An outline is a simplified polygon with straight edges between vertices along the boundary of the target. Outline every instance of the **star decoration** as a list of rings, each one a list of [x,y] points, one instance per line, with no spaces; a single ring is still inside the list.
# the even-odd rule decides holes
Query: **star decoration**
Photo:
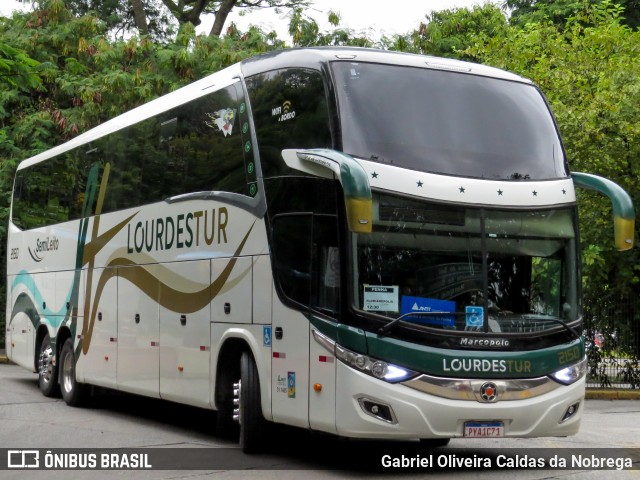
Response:
[[[563,196],[564,195],[566,195],[566,189],[562,189]]]
[[[532,191],[533,196],[537,196],[538,194],[538,192],[534,190],[533,193]]]
[[[379,173],[378,175],[378,173],[374,171],[371,175],[373,179],[374,178],[378,178]]]
[[[465,189],[466,190],[464,187],[459,187],[460,194],[461,193],[465,193]]]
[[[497,192],[499,196],[502,196],[503,195],[503,191],[499,189]]]
[[[421,182],[420,179],[417,183],[417,185],[420,189],[423,185],[423,182]]]

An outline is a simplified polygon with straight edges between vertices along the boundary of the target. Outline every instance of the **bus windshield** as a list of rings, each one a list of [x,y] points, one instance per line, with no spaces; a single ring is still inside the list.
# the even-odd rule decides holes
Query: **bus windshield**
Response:
[[[338,95],[344,152],[359,158],[421,171],[477,178],[523,180],[563,178],[568,176],[561,143],[549,110],[540,92],[533,86],[528,84],[448,71],[365,63],[334,62],[332,66]]]
[[[578,319],[578,288],[574,212],[569,208],[530,211],[504,210],[450,206],[386,195],[376,195],[374,199],[374,225],[372,234],[353,234],[353,271],[356,296],[354,303],[358,310],[387,317],[389,321],[402,315],[406,321],[427,327],[471,332],[520,333],[536,332],[559,328]]]

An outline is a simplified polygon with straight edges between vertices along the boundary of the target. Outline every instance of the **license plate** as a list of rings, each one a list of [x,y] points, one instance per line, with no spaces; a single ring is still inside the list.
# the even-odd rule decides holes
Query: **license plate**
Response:
[[[473,438],[483,438],[504,437],[504,423],[496,421],[497,422],[465,422],[464,427],[464,437]]]

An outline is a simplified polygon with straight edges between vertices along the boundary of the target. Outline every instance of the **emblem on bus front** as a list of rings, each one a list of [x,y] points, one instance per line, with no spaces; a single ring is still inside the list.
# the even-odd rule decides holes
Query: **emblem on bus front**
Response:
[[[490,382],[486,382],[481,386],[480,391],[480,395],[483,401],[488,402],[493,402],[497,400],[497,387],[494,383]]]

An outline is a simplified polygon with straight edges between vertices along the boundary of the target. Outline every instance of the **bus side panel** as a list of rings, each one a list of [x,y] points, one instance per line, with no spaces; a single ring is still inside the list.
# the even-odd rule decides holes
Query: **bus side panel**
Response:
[[[118,338],[117,381],[118,389],[155,397],[159,397],[159,312],[157,285],[148,282],[151,277],[159,278],[159,265],[154,265],[118,267]],[[150,297],[142,289],[147,287]]]
[[[75,270],[56,271],[55,278],[54,293],[52,309],[57,315],[64,318],[76,311],[76,316],[83,316],[84,312],[81,309],[84,302],[84,289],[81,282],[82,276],[80,272],[76,275]],[[78,280],[77,292],[78,300],[73,300],[74,292],[74,284]]]
[[[13,362],[32,371],[34,368],[34,359],[33,355],[34,343],[34,327],[26,309],[31,307],[31,305],[24,305],[21,301],[16,308],[16,303],[22,294],[25,299],[33,300],[33,278],[29,275],[22,274],[17,277],[8,279],[7,297],[11,306],[8,310],[6,322],[7,326],[6,339],[7,357]],[[15,286],[10,292],[8,290],[15,284]]]
[[[274,421],[304,428],[309,428],[309,349],[310,333],[309,322],[305,316],[298,311],[285,307],[276,295],[274,295],[273,312],[273,327],[274,331],[272,351],[272,409]]]
[[[314,327],[310,326],[310,367],[309,382],[310,386],[309,395],[309,421],[311,429],[331,433],[337,433],[336,422],[336,359],[334,355],[312,338]]]
[[[252,324],[252,257],[248,257],[222,258],[212,260],[211,275],[211,285],[213,298],[211,305],[211,319],[215,322],[243,324]],[[219,285],[230,267],[232,267],[230,274],[223,285]]]
[[[210,303],[206,302],[203,308],[191,312],[195,300],[186,304],[177,304],[176,296],[169,290],[161,289],[160,297],[160,396],[164,399],[211,409],[210,386]],[[171,271],[171,278],[176,279],[170,283],[170,288],[209,298],[210,260],[202,260],[167,264],[163,265]]]
[[[11,306],[6,320],[7,324],[7,355],[13,362],[32,371],[34,370],[34,331],[33,318],[39,317],[38,308],[34,294],[34,284],[33,275],[23,273],[8,279],[7,292],[7,297]]]
[[[256,324],[254,328],[260,335],[257,339],[262,348],[259,350],[260,354],[255,358],[260,373],[261,383],[262,410],[266,419],[272,420],[272,413],[271,408],[272,404],[271,373],[272,347],[273,342],[272,317],[273,285],[273,276],[271,268],[271,260],[269,255],[261,255],[253,257],[253,323]]]
[[[97,285],[100,279],[108,279],[104,285],[97,306],[89,305],[90,309],[85,319],[87,333],[90,329],[91,334],[85,333],[83,349],[87,354],[81,354],[78,364],[77,371],[78,378],[84,382],[111,388],[116,388],[117,350],[118,333],[117,326],[117,269],[114,267],[106,269],[96,269],[92,271],[93,276],[91,298],[95,299]],[[87,273],[83,271],[82,286]],[[82,331],[79,325],[78,334]],[[80,308],[84,315],[84,307]],[[95,309],[95,317],[91,314]]]
[[[253,285],[252,289],[253,299],[253,324],[272,325],[273,276],[271,268],[271,260],[269,255],[260,255],[253,257]],[[264,342],[265,346],[271,346],[272,342],[272,331],[268,327],[263,333],[270,338],[265,338]]]

